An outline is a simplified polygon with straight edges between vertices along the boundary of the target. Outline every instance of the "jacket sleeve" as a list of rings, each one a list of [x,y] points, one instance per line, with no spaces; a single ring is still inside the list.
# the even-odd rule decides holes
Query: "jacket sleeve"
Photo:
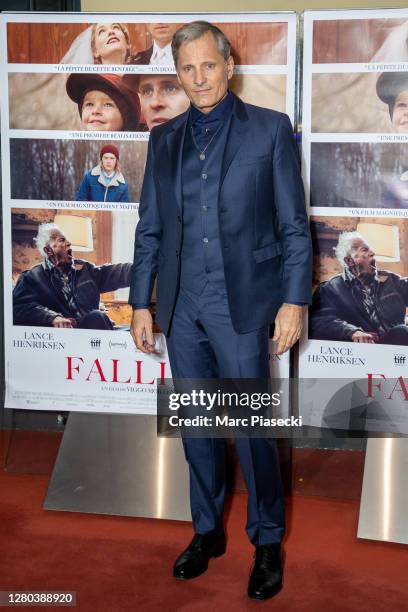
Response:
[[[283,248],[283,278],[284,302],[293,303],[311,303],[312,271],[312,252],[309,225],[306,211],[303,184],[300,171],[300,162],[298,150],[294,138],[292,126],[288,115],[282,114],[277,129],[273,157],[274,200],[277,209],[280,237]]]
[[[119,263],[117,264],[105,264],[101,266],[93,266],[92,273],[93,279],[97,285],[100,292],[103,293],[117,290],[117,289],[129,287],[131,278],[132,264],[130,263]]]
[[[162,227],[154,178],[155,164],[153,139],[154,129],[150,136],[148,148],[147,160],[139,207],[139,221],[136,228],[134,254],[134,262],[130,289],[129,302],[132,306],[149,304],[158,267],[158,252],[162,231]]]
[[[339,317],[335,307],[335,297],[332,293],[327,285],[322,285],[316,289],[313,298],[313,303],[310,310],[309,325],[309,337],[313,339],[339,341],[351,341],[355,331],[363,331],[362,328],[346,322]]]
[[[59,312],[54,311],[41,304],[39,296],[36,290],[36,284],[30,281],[28,274],[22,272],[13,291],[13,320],[15,325],[28,325],[51,326],[54,319],[58,316],[64,316]]]
[[[130,202],[129,192],[128,185],[127,183],[124,184],[124,188],[122,191],[120,201],[128,203],[129,202]]]
[[[88,186],[88,173],[86,173],[83,178],[80,185],[79,189],[76,195],[76,201],[89,201]]]

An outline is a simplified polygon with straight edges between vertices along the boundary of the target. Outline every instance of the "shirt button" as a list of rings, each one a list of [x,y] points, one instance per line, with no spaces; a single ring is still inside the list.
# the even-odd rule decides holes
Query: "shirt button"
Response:
[[[206,205],[202,205],[202,209],[205,211],[207,211],[208,207]]]
[[[203,243],[207,244],[209,241],[207,237],[204,237],[203,239]]]
[[[202,179],[205,180],[207,179],[207,174],[205,173],[202,174]]]

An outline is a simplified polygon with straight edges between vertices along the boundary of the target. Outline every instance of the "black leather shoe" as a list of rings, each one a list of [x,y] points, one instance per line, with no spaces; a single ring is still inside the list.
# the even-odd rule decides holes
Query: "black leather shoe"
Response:
[[[202,535],[196,534],[187,548],[177,559],[174,566],[173,573],[174,577],[185,580],[197,577],[207,570],[209,559],[221,556],[225,553],[226,546],[225,533],[212,533]]]
[[[282,589],[283,583],[283,574],[281,550],[280,544],[265,545],[257,546],[255,553],[255,562],[250,576],[248,588],[248,596],[253,599],[264,600],[274,596]]]

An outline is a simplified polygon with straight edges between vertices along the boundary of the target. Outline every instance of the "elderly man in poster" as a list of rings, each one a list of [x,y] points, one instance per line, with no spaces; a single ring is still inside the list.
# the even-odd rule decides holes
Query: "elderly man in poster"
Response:
[[[191,103],[189,109],[178,117],[152,129],[140,206],[140,220],[136,230],[135,261],[129,301],[134,307],[131,330],[138,348],[148,353],[154,350],[151,315],[148,309],[154,280],[158,275],[157,320],[166,335],[171,367],[174,378],[268,378],[268,325],[274,321],[278,353],[288,350],[300,336],[302,325],[302,305],[311,301],[311,245],[297,150],[290,121],[285,114],[246,104],[228,90],[228,82],[234,72],[229,42],[221,30],[206,22],[194,22],[181,27],[173,37],[172,49],[178,77]],[[284,502],[276,444],[272,439],[236,438],[236,446],[249,494],[246,532],[255,547],[255,561],[248,587],[249,598],[265,599],[276,594],[282,586],[281,542],[284,534]],[[190,471],[190,501],[195,535],[189,546],[177,559],[173,571],[175,578],[192,579],[206,571],[210,559],[225,552],[223,513],[225,494],[225,439],[186,438],[182,440]]]
[[[74,260],[70,241],[55,223],[40,224],[35,243],[43,258],[43,262],[22,273],[13,291],[13,311],[14,325],[41,326],[51,326],[57,328],[114,329],[114,324],[100,308],[100,293],[112,291],[129,286],[130,282],[132,263],[108,264],[98,266],[83,260]]]
[[[314,295],[312,307],[310,311],[309,338],[313,339],[332,340],[371,344],[376,343],[400,345],[408,345],[408,327],[403,323],[408,303],[408,278],[404,278],[392,272],[377,269],[375,254],[362,235],[357,232],[345,232],[340,235],[336,250],[336,256],[344,269],[343,273],[335,276],[329,280],[320,284]]]

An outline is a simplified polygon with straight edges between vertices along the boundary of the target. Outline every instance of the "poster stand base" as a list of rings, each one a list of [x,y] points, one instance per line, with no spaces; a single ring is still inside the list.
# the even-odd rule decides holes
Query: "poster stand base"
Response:
[[[357,537],[368,539],[408,544],[408,438],[372,438],[367,441],[367,445],[358,529]]]
[[[189,484],[188,469],[181,440],[177,438],[161,438],[157,436],[156,416],[79,413],[75,412],[69,415],[44,504],[45,510],[55,510],[191,521],[189,498]]]

